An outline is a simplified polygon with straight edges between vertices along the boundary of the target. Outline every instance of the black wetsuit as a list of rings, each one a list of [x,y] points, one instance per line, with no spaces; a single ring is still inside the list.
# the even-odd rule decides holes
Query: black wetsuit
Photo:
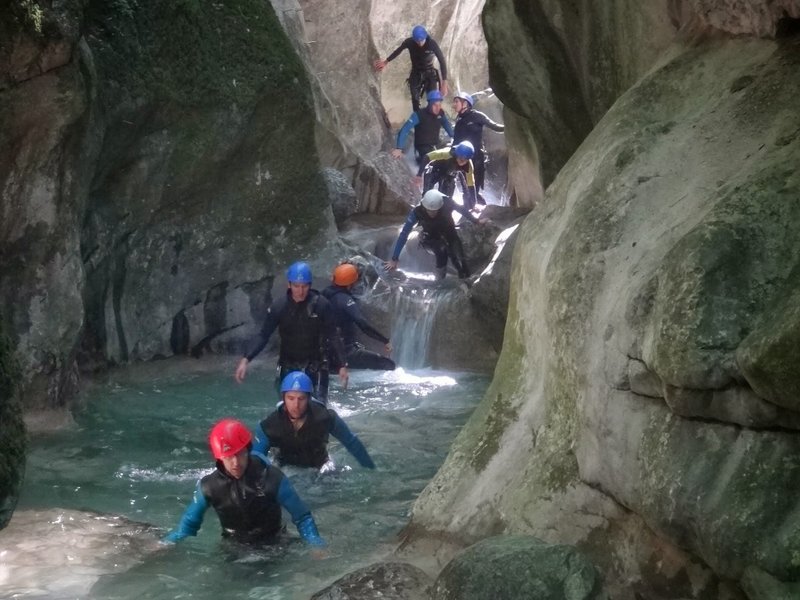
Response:
[[[327,447],[329,435],[336,437],[358,461],[364,467],[373,469],[375,466],[365,447],[336,413],[313,399],[309,401],[304,423],[296,430],[281,404],[279,408],[262,420],[255,431],[254,450],[266,454],[272,447],[277,449],[279,463],[303,467],[319,468],[328,461]]]
[[[390,340],[369,324],[361,311],[358,302],[350,293],[346,287],[331,285],[322,291],[323,296],[329,300],[335,320],[344,344],[348,369],[359,369],[394,370],[396,365],[391,359],[366,349],[356,338],[356,325],[366,335],[387,345]],[[331,367],[335,370],[338,366],[335,361],[335,357],[330,357]]]
[[[480,191],[484,187],[486,154],[483,144],[483,127],[488,127],[494,131],[504,132],[504,125],[495,122],[482,112],[469,108],[457,116],[454,129],[453,146],[465,141],[469,141],[473,145],[475,153],[472,159],[475,171],[476,190]]]
[[[247,466],[240,479],[235,479],[227,473],[221,461],[217,461],[217,470],[198,481],[192,501],[185,511],[177,528],[166,536],[165,541],[177,542],[188,536],[196,536],[201,526],[208,506],[214,507],[220,521],[223,536],[247,543],[270,543],[275,541],[282,528],[281,506],[286,508],[302,537],[312,545],[324,545],[309,509],[296,493],[291,483],[278,468],[270,465],[268,460],[262,453],[252,452],[249,457]]]
[[[438,59],[441,70],[441,80],[447,80],[447,70],[444,56],[436,41],[429,35],[422,46],[418,45],[412,37],[407,38],[385,59],[389,62],[396,58],[404,49],[408,49],[412,66],[408,81],[412,104],[412,110],[417,111],[420,106],[420,99],[425,92],[439,89],[440,80],[439,73],[433,66],[434,57]]]
[[[456,210],[472,223],[479,222],[467,208],[457,204],[450,197],[445,197],[443,205],[433,217],[420,205],[410,211],[396,243],[391,260],[398,260],[402,250],[412,229],[418,224],[422,226],[422,233],[420,237],[420,245],[435,255],[437,275],[443,278],[449,256],[461,279],[470,276],[470,271],[465,258],[463,246],[458,236],[452,216],[452,211]]]
[[[328,301],[315,290],[310,290],[305,300],[297,304],[291,297],[291,291],[287,290],[286,295],[275,300],[268,310],[266,319],[260,332],[250,345],[245,357],[250,361],[263,350],[274,331],[278,329],[280,336],[279,364],[280,368],[279,380],[283,379],[287,373],[297,370],[305,371],[314,382],[316,395],[323,402],[327,401],[329,373],[327,359],[328,351],[341,364],[345,363],[343,346]]]

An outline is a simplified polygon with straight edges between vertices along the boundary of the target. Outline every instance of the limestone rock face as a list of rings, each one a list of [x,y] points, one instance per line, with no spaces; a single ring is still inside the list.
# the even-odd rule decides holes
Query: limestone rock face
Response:
[[[388,600],[422,600],[428,597],[428,588],[432,585],[432,580],[423,570],[406,563],[389,562],[385,563],[377,563],[350,573],[341,578],[326,588],[314,594],[310,600],[371,600],[375,598],[380,598]]]
[[[312,98],[302,66],[270,7],[260,2],[240,0],[201,10],[192,3],[64,2],[35,11],[30,3],[16,1],[0,10],[4,46],[0,58],[0,144],[11,151],[0,155],[0,292],[9,334],[15,340],[23,376],[25,407],[64,405],[76,388],[78,360],[85,368],[212,349],[238,351],[272,295],[281,291],[283,270],[291,262],[305,257],[320,265],[339,252],[329,194],[316,152]]]
[[[497,598],[512,600],[526,600],[532,598],[540,600],[585,600],[606,599],[597,573],[591,562],[575,549],[568,546],[548,544],[533,537],[523,536],[496,536],[482,541],[470,547],[450,562],[441,572],[434,585],[432,598],[436,600],[471,600]]]
[[[415,504],[413,522],[418,528],[469,542],[502,531],[536,535],[547,541],[576,544],[604,571],[614,597],[743,597],[728,581],[739,581],[750,566],[784,582],[797,580],[797,517],[798,447],[795,370],[792,366],[799,218],[797,210],[800,115],[795,106],[800,89],[797,44],[753,39],[715,40],[675,46],[609,110],[558,175],[544,201],[523,223],[515,245],[508,324],[502,352],[491,388],[454,445],[446,463]],[[627,533],[645,524],[648,534],[631,537]],[[671,557],[669,564],[651,561],[658,555]]]

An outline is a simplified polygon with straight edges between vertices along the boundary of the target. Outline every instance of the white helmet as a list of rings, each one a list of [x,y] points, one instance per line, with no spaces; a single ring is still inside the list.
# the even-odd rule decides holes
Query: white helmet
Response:
[[[421,203],[424,208],[434,211],[439,210],[442,206],[445,195],[434,189],[430,189],[423,196]]]

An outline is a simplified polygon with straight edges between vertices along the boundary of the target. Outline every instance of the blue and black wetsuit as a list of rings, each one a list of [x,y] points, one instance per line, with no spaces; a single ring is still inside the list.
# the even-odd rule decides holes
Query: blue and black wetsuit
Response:
[[[411,209],[396,242],[392,256],[392,260],[397,261],[410,233],[417,224],[421,225],[420,245],[435,255],[436,263],[437,277],[444,277],[448,256],[462,279],[470,276],[470,271],[466,262],[463,246],[457,233],[452,215],[453,210],[457,211],[474,224],[478,221],[467,208],[457,204],[449,197],[445,197],[443,206],[432,216],[421,204]]]
[[[386,58],[387,62],[391,62],[395,58],[404,50],[408,50],[412,67],[408,80],[412,103],[412,110],[417,111],[420,107],[419,103],[423,93],[438,89],[441,80],[447,80],[447,69],[444,56],[436,41],[428,35],[424,44],[420,46],[412,37],[407,38]],[[438,60],[441,71],[441,79],[433,64],[434,57]]]
[[[495,132],[504,132],[504,125],[495,122],[482,112],[469,108],[457,116],[455,125],[452,145],[454,146],[464,141],[468,141],[472,143],[475,153],[472,159],[475,171],[475,181],[476,189],[480,190],[484,188],[486,155],[483,143],[483,128],[487,127]]]
[[[275,300],[268,309],[265,321],[258,335],[252,341],[245,356],[250,361],[262,351],[276,328],[280,335],[279,367],[280,371],[278,380],[281,381],[289,372],[297,370],[305,371],[314,383],[316,394],[322,401],[327,401],[329,374],[327,358],[329,353],[336,359],[338,364],[346,364],[344,348],[336,327],[328,301],[315,290],[310,290],[305,300],[299,303],[292,300],[290,291]]]
[[[403,149],[406,144],[406,140],[413,127],[414,133],[414,144],[418,170],[417,175],[421,176],[428,161],[427,154],[435,149],[439,142],[440,132],[442,127],[452,139],[454,131],[446,115],[443,110],[435,115],[430,109],[430,105],[424,108],[413,112],[398,132],[396,143],[396,148]]]
[[[216,470],[198,481],[192,501],[185,511],[177,528],[164,537],[167,542],[177,542],[188,536],[196,536],[201,526],[208,506],[215,508],[222,527],[222,535],[246,543],[275,543],[282,526],[281,506],[288,511],[302,538],[312,546],[324,546],[325,542],[319,535],[316,524],[307,506],[298,496],[291,483],[278,468],[270,464],[265,455],[254,451],[250,454],[245,472],[239,480],[230,476],[218,460]]]
[[[370,468],[376,467],[364,446],[335,412],[316,400],[310,399],[304,423],[299,429],[295,430],[282,404],[256,427],[255,432],[254,450],[264,454],[274,447],[278,451],[277,459],[280,465],[320,468],[328,461],[327,445],[330,434],[338,439],[363,467]]]
[[[350,293],[346,287],[331,285],[322,291],[323,296],[330,302],[332,312],[344,344],[348,369],[359,369],[394,370],[396,366],[392,360],[377,353],[369,351],[356,340],[356,325],[366,335],[387,345],[390,340],[371,325],[364,316],[357,301]],[[337,368],[336,359],[332,356],[330,360],[333,370]]]

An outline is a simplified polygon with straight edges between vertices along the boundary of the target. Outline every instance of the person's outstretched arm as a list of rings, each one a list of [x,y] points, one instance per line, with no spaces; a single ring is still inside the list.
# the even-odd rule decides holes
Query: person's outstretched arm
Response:
[[[434,39],[429,36],[428,39],[428,43],[433,51],[439,63],[442,82],[442,86],[446,89],[447,73],[447,68],[445,59],[443,54],[438,44]],[[446,95],[445,91],[441,92]]]
[[[270,441],[263,427],[263,423],[259,423],[254,429],[255,435],[251,451],[258,453],[265,458],[271,446]],[[269,464],[269,460],[265,461]]]
[[[340,417],[334,411],[329,410],[333,419],[331,434],[341,442],[350,453],[354,456],[361,466],[371,469],[375,469],[375,464],[369,455],[364,445],[355,434],[351,431]]]
[[[412,209],[409,213],[396,242],[390,261],[389,260],[386,268],[390,270],[396,268],[399,260],[399,256],[407,240],[410,233],[417,222],[417,217],[415,211]]]
[[[348,316],[360,329],[366,335],[387,345],[390,340],[382,334],[369,323],[364,316],[356,300],[349,296],[344,303],[343,309]]]
[[[306,543],[312,546],[322,547],[326,545],[325,541],[320,535],[313,517],[308,507],[301,499],[287,477],[282,476],[277,495],[278,502],[288,511],[300,535]]]
[[[286,297],[284,296],[275,301],[268,309],[264,323],[259,333],[250,343],[247,351],[243,358],[238,363],[235,373],[235,380],[240,383],[244,380],[249,362],[263,350],[272,335],[278,326],[281,314],[286,305]]]
[[[402,151],[405,146],[407,138],[412,129],[419,124],[419,117],[416,111],[411,114],[399,131],[397,137],[395,150],[399,150]]]
[[[202,524],[205,512],[209,506],[201,490],[200,481],[198,481],[194,492],[192,501],[185,510],[177,528],[173,530],[163,538],[163,542],[175,543],[189,536],[196,536]]]
[[[498,132],[504,132],[504,124],[496,123],[485,114],[479,111],[473,111],[475,114],[475,121],[483,126],[487,127],[492,130]]]

